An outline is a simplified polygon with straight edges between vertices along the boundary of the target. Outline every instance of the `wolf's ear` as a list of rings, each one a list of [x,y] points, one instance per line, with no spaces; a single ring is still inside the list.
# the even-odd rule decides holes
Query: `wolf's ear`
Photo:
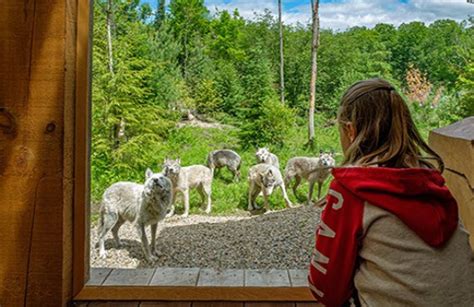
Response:
[[[322,155],[324,153],[322,149],[320,149],[319,154]]]
[[[334,157],[335,156],[335,152],[333,148],[330,152],[331,157]]]
[[[149,168],[147,168],[145,174],[145,178],[148,179],[152,176],[153,176],[153,171]]]
[[[181,160],[182,159],[178,158],[174,161],[176,161],[176,163],[181,164]]]
[[[165,163],[166,164],[169,160],[169,158],[167,157],[165,158],[163,163]]]

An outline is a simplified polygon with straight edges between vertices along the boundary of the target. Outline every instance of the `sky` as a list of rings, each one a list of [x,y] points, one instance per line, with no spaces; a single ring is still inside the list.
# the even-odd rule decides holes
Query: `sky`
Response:
[[[379,23],[388,23],[396,25],[413,21],[422,21],[429,24],[436,20],[448,18],[460,21],[474,15],[474,4],[470,4],[465,0],[320,0],[320,22],[322,28],[340,30],[355,26],[363,26],[372,27]],[[258,13],[268,9],[277,15],[277,0],[205,0],[206,5],[211,13],[221,10],[228,10],[233,11],[236,7],[244,18],[252,18]],[[310,0],[282,0],[283,6],[283,21],[288,24],[307,23],[311,20],[311,9]],[[156,0],[141,0],[149,3],[156,7]]]

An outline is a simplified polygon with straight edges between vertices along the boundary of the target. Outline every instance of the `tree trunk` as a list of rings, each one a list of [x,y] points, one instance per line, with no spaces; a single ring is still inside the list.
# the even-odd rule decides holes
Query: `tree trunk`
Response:
[[[107,4],[106,15],[107,35],[108,57],[109,55],[109,71],[113,77],[114,74],[113,58],[112,43],[112,13],[113,15],[112,8],[112,0],[108,0]]]
[[[163,22],[165,18],[165,0],[157,0],[157,11],[156,15],[155,20],[156,29],[158,30]]]
[[[284,54],[283,35],[282,14],[282,0],[278,0],[279,25],[279,31],[280,53],[280,85],[281,99],[281,103],[285,103],[285,94],[284,73]]]
[[[319,45],[319,0],[311,0],[312,10],[312,38],[311,69],[310,94],[309,110],[308,131],[308,144],[312,149],[314,146],[314,141],[315,137],[314,124],[315,98],[316,91],[317,71],[317,52]]]
[[[112,0],[107,0],[106,18],[107,36],[108,58],[108,63],[109,69],[112,79],[114,76],[114,61],[113,54],[112,37],[112,33],[113,13]],[[113,124],[111,133],[112,143],[112,148],[115,149],[119,148],[121,135],[125,135],[125,123],[123,118],[114,112],[113,116],[119,118],[120,118],[119,122]],[[108,114],[105,115],[108,116]]]

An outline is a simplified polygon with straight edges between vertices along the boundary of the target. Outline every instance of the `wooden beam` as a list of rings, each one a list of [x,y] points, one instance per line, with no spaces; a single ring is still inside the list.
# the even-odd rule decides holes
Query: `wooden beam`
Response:
[[[39,306],[47,304],[58,306],[64,305],[72,296],[71,285],[72,227],[72,192],[73,178],[72,165],[73,127],[68,126],[73,117],[75,78],[75,0],[35,0],[29,1],[3,0],[0,5],[0,85],[0,201],[0,245],[0,306]]]

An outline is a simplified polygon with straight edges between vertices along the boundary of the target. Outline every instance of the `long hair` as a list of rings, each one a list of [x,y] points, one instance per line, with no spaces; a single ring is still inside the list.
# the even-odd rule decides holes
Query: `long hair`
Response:
[[[397,168],[407,168],[416,165],[422,165],[431,168],[436,168],[443,172],[444,164],[440,156],[433,151],[421,137],[412,119],[407,104],[388,81],[378,78],[356,82],[346,91],[342,98],[338,114],[338,120],[341,125],[349,122],[353,124],[357,135],[346,152],[344,165],[355,164],[364,166],[375,165]],[[428,160],[434,160],[438,163],[436,167]]]

